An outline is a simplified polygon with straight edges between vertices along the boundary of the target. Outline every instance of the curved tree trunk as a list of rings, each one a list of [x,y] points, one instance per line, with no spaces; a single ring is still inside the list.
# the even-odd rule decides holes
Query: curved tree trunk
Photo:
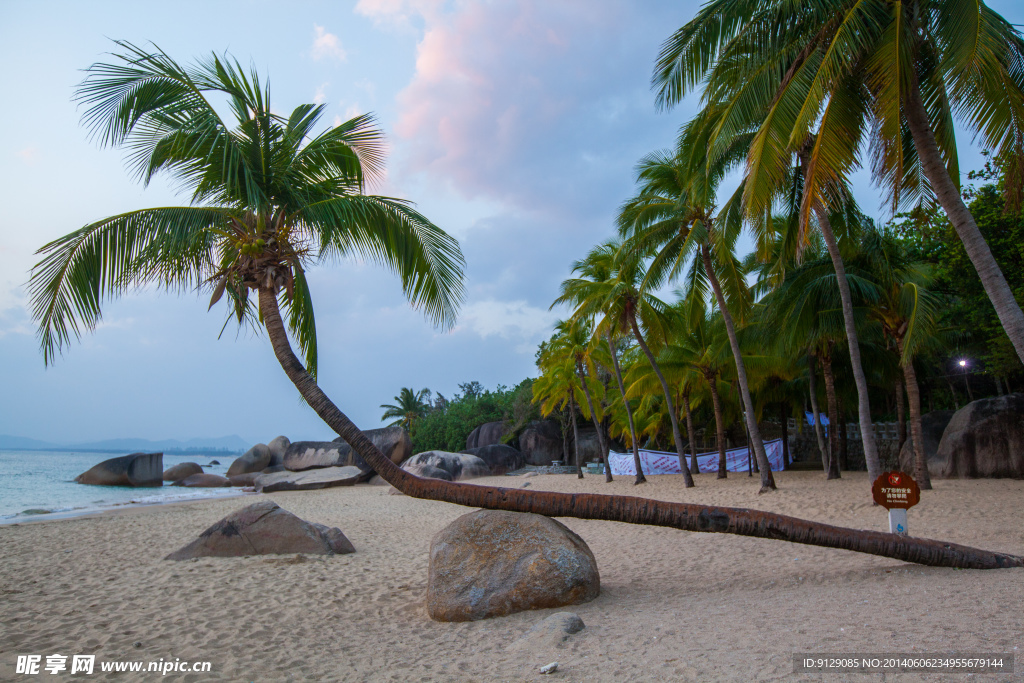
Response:
[[[575,462],[575,466],[578,477],[583,480],[584,476],[582,472],[580,451],[579,436],[576,414],[575,401],[572,389],[570,389],[569,394],[570,417],[573,429]]]
[[[691,453],[690,468],[692,474],[699,474],[699,464],[697,459],[697,455],[695,443],[695,434],[693,426],[692,414],[690,407],[688,391],[683,396],[683,404]]]
[[[607,451],[606,444],[601,426],[596,416],[591,396],[586,381],[586,377],[582,363],[578,359],[576,365],[577,369],[588,405],[597,436],[599,445],[599,453],[601,461],[604,465],[606,482],[612,481],[612,477],[606,456]]]
[[[728,533],[857,551],[927,565],[985,569],[1024,566],[1024,557],[991,552],[939,541],[901,536],[889,533],[848,529],[776,514],[749,510],[657,501],[634,497],[591,494],[579,495],[476,485],[421,478],[403,470],[384,455],[326,396],[291,350],[274,291],[260,288],[259,307],[276,357],[287,375],[308,405],[366,461],[383,479],[408,496],[480,508],[534,513],[554,517],[569,517],[661,526],[693,531]]]
[[[831,349],[829,348],[822,356],[823,374],[825,381],[828,415],[830,422],[828,433],[828,456],[827,479],[836,479],[842,477],[839,470],[838,453],[839,448],[838,441],[838,409],[835,388],[835,379],[831,362]]]
[[[816,438],[819,449],[824,472],[828,473],[829,469],[827,453],[823,436],[819,409],[817,400],[816,387],[816,364],[817,354],[811,351],[808,355],[809,377],[809,391]]]
[[[842,306],[845,329],[850,353],[850,359],[858,395],[858,417],[869,480],[873,482],[880,474],[879,458],[872,425],[867,381],[863,369],[853,311],[852,297],[837,242],[826,213],[819,202],[815,207],[815,213],[819,224],[819,228],[825,242],[835,270]]]
[[[716,443],[719,454],[719,461],[717,479],[723,479],[728,477],[725,441],[724,414],[720,396],[717,389],[717,376],[712,373],[705,373],[705,377],[709,384],[711,392],[716,426]]]
[[[565,414],[567,410],[567,406],[559,411],[559,415],[562,429],[561,428],[563,439],[563,462],[568,463],[569,461],[568,438],[568,422]]]
[[[776,486],[758,425],[753,403],[750,394],[748,381],[731,313],[728,309],[721,287],[713,268],[708,246],[705,242],[701,247],[702,257],[707,274],[724,320],[736,368],[740,391],[744,408],[744,416],[748,432],[748,449],[753,447],[755,454],[761,481],[760,493],[775,490]]]
[[[640,459],[634,421],[631,407],[626,397],[616,350],[614,346],[613,339],[610,330],[607,335],[607,339],[613,363],[616,379],[627,415],[628,425],[629,428],[636,473],[634,485],[645,483],[646,479],[644,475]]]
[[[686,464],[676,410],[672,401],[670,389],[653,354],[648,347],[641,334],[635,318],[632,314],[629,320],[633,333],[652,366],[662,386],[673,431],[673,436],[680,466],[681,472],[684,476],[685,488],[693,487],[695,483]]]
[[[912,74],[909,94],[904,104],[907,121],[923,171],[935,193],[936,197],[960,238],[1005,331],[1012,343],[1019,358],[1024,362],[1024,315],[990,249],[970,212],[964,203],[957,184],[953,182],[941,157],[927,113],[922,102],[918,79],[915,71],[911,70]]]
[[[902,367],[904,374],[909,402],[909,407],[915,468],[914,478],[922,490],[932,490],[923,443],[923,430],[920,406],[920,392],[912,359]]]

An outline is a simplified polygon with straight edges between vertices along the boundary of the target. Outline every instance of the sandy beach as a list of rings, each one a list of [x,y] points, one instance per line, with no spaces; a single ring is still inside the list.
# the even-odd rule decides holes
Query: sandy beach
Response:
[[[868,680],[980,680],[988,676],[917,674],[794,675],[793,653],[1020,653],[1024,640],[1024,569],[984,571],[924,567],[851,552],[721,534],[702,534],[608,522],[563,519],[595,552],[601,575],[600,598],[571,608],[587,625],[562,647],[523,652],[509,646],[529,628],[556,609],[467,623],[431,622],[424,607],[430,539],[439,530],[469,508],[387,494],[387,487],[365,485],[319,491],[274,493],[266,496],[304,519],[342,528],[358,552],[335,557],[279,556],[170,562],[162,559],[226,514],[265,497],[261,495],[129,509],[99,516],[0,526],[0,680],[30,680],[14,673],[17,654],[95,654],[98,661],[194,660],[211,662],[211,673],[168,674],[173,680],[276,681],[307,680],[400,681],[537,681],[539,667],[558,660],[559,672],[547,678],[566,681]],[[844,473],[843,480],[828,482],[817,472],[778,472],[779,492],[758,497],[756,480],[740,474],[722,482],[700,474],[696,489],[685,490],[679,477],[661,476],[638,488],[624,477],[608,485],[598,476],[493,477],[478,483],[573,492],[591,491],[767,510],[855,528],[887,530],[886,511],[870,504],[866,473]],[[938,481],[909,516],[911,534],[1024,555],[1024,481],[1006,480]],[[85,680],[156,680],[161,674],[100,673]],[[1013,680],[1024,680],[1024,662],[1018,662]]]

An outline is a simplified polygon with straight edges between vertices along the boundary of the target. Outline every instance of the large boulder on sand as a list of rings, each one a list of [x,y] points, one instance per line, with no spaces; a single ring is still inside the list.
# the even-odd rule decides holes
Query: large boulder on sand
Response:
[[[266,493],[277,491],[306,490],[313,490],[341,486],[348,486],[353,485],[362,478],[363,473],[359,468],[352,466],[321,468],[299,472],[284,471],[276,473],[257,475],[253,483],[257,490]]]
[[[271,452],[268,446],[264,444],[256,444],[243,455],[238,458],[230,465],[226,474],[229,477],[244,474],[258,472],[269,466],[271,459]]]
[[[299,471],[324,467],[349,466],[359,467],[363,472],[365,481],[373,476],[373,469],[339,436],[333,442],[296,442],[291,444],[286,451],[283,463],[288,470]],[[364,433],[377,448],[395,464],[400,464],[410,456],[412,451],[411,441],[407,432],[400,427],[389,427],[380,429],[368,430]]]
[[[452,481],[456,481],[493,475],[491,470],[483,460],[473,455],[440,451],[428,451],[413,456],[403,464],[403,470],[415,465],[426,465],[446,471],[451,476]]]
[[[939,464],[937,457],[938,446],[944,431],[954,414],[952,410],[939,410],[921,415],[924,451],[930,476],[938,476]],[[912,475],[915,471],[912,431],[908,422],[908,429],[907,438],[899,454],[899,466],[902,471]]]
[[[543,466],[550,465],[553,460],[563,460],[563,447],[561,429],[557,422],[551,420],[531,421],[519,435],[519,445],[527,463],[532,465]]]
[[[492,444],[462,451],[462,453],[473,455],[483,460],[488,466],[492,474],[499,475],[522,468],[526,461],[522,453],[516,449],[504,444]]]
[[[504,422],[499,421],[482,424],[475,428],[467,438],[466,451],[476,448],[500,443],[502,438],[506,433]]]
[[[989,477],[1024,478],[1024,394],[1017,393],[1004,396],[973,401],[955,413],[944,431],[936,452],[936,476],[960,478]]]
[[[285,453],[290,444],[290,440],[285,436],[281,435],[270,441],[267,445],[271,453],[271,459],[267,467],[272,467],[282,465]]]
[[[407,462],[402,465],[402,469],[408,471],[409,473],[422,478],[429,478],[438,479],[446,481],[453,481],[453,476],[447,471],[430,465],[422,464],[410,464]]]
[[[284,554],[297,553],[327,555],[350,553],[356,550],[339,529],[307,522],[284,510],[271,501],[263,501],[249,506],[222,519],[203,532],[198,539],[167,556],[167,560],[182,560],[198,557],[231,557],[268,554]]]
[[[163,485],[163,471],[162,453],[136,453],[106,460],[96,465],[87,471],[77,476],[74,481],[82,484],[99,485],[141,487],[157,487]]]
[[[210,473],[201,473],[192,475],[172,484],[172,485],[193,488],[202,488],[223,487],[232,486],[231,482],[228,478],[218,475]]]
[[[427,607],[430,617],[438,621],[467,621],[505,615],[526,610],[559,607],[593,600],[600,593],[600,578],[595,558],[584,541],[560,522],[542,515],[491,510],[481,510],[461,516],[435,535],[431,543],[427,595]]]
[[[202,467],[196,463],[192,462],[185,462],[173,466],[164,471],[162,477],[163,481],[168,482],[176,482],[194,474],[199,474],[203,473]]]

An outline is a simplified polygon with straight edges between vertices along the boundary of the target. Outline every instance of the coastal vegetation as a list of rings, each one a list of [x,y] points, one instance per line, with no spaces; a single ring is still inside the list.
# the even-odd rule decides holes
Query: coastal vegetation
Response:
[[[693,452],[694,412],[711,403],[720,453],[731,403],[756,459],[762,493],[776,489],[760,431],[764,412],[778,406],[782,424],[807,395],[817,405],[816,367],[822,366],[826,410],[843,426],[845,409],[855,406],[865,467],[873,479],[882,467],[872,427],[872,405],[910,401],[912,432],[918,433],[920,383],[915,363],[950,349],[923,256],[863,215],[847,182],[863,151],[894,209],[914,208],[913,220],[939,222],[932,208],[937,202],[958,236],[1017,358],[1024,358],[1024,315],[960,192],[952,116],[967,122],[1002,163],[1003,206],[1018,210],[1024,156],[1024,43],[1015,29],[982,5],[947,13],[920,4],[872,5],[711,2],[665,43],[654,74],[659,103],[670,107],[695,88],[703,87],[702,110],[683,127],[675,147],[646,156],[637,166],[637,194],[623,203],[617,220],[618,238],[576,265],[558,300],[573,310],[537,355],[543,375],[528,389],[545,415],[568,404],[572,429],[589,419],[604,447],[605,421],[631,442],[658,437],[676,450],[686,487],[697,485],[687,465],[680,421],[685,421]],[[517,490],[420,478],[390,462],[316,384],[317,350],[312,302],[304,271],[322,259],[360,254],[395,271],[410,302],[442,329],[453,325],[463,293],[463,260],[457,242],[402,200],[363,194],[384,166],[380,134],[367,115],[314,134],[323,107],[302,104],[288,118],[272,112],[269,91],[237,64],[216,56],[185,69],[163,53],[120,43],[116,63],[93,65],[77,93],[101,143],[126,147],[140,181],[166,171],[191,192],[188,206],[131,212],[98,221],[45,246],[29,286],[46,362],[99,318],[101,301],[147,284],[212,290],[211,307],[227,295],[229,317],[267,330],[276,358],[307,404],[388,482],[407,495],[477,507],[737,534],[847,549],[927,564],[984,568],[1021,566],[1024,559],[946,543],[836,527],[770,513],[614,496]],[[408,418],[409,428],[450,447],[465,437],[466,419],[489,412],[474,390],[449,430],[429,430],[432,412]],[[206,98],[210,93],[226,97],[238,125],[228,129]],[[743,260],[735,247],[744,228],[754,235],[755,253]],[[514,401],[500,419],[523,420],[530,410]],[[842,458],[828,457],[819,437],[825,470],[837,477]],[[680,285],[672,303],[659,298],[661,288]],[[736,171],[741,176],[735,187],[721,187]],[[305,361],[292,351],[289,331]],[[607,389],[614,375],[619,395]]]

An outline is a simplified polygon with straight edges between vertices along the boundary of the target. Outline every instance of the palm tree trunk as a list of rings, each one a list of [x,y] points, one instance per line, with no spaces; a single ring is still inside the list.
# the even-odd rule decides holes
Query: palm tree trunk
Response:
[[[610,330],[607,335],[607,339],[613,363],[616,379],[627,415],[628,424],[629,428],[636,473],[634,485],[645,483],[646,479],[644,475],[640,459],[634,421],[631,407],[629,402],[626,397],[616,350]]]
[[[745,414],[745,418],[748,431],[748,448],[753,447],[757,461],[761,482],[760,493],[775,490],[776,486],[758,425],[753,403],[750,394],[748,381],[731,313],[728,309],[719,281],[714,271],[707,243],[702,243],[701,253],[707,275],[712,287],[725,324],[737,372],[737,376]]]
[[[914,478],[922,490],[932,490],[923,443],[923,430],[920,406],[920,392],[915,369],[912,359],[902,366],[908,395],[915,468]]]
[[[841,299],[845,329],[850,353],[850,359],[858,395],[858,415],[863,447],[869,480],[873,482],[880,474],[879,458],[872,425],[868,385],[863,369],[854,317],[852,297],[837,242],[826,213],[819,202],[815,207],[815,212],[821,233],[828,249],[834,268]]]
[[[326,396],[291,350],[274,291],[260,288],[259,307],[276,357],[287,375],[308,405],[337,433],[387,482],[410,497],[448,502],[469,507],[534,513],[548,516],[606,520],[667,527],[693,531],[727,533],[851,550],[927,565],[985,569],[1024,566],[1024,558],[933,540],[899,536],[894,534],[837,527],[781,515],[750,510],[658,501],[634,497],[593,494],[570,494],[476,485],[421,478],[403,470],[384,455]]]
[[[906,415],[906,410],[904,396],[904,389],[902,381],[896,381],[895,386],[897,413],[898,440],[897,453],[901,452],[904,444],[907,438]]]
[[[823,467],[823,471],[827,473],[829,471],[827,454],[821,426],[820,412],[818,406],[816,390],[816,364],[817,354],[811,351],[808,355],[809,377],[809,391],[816,438],[819,449]]]
[[[583,479],[584,477],[581,466],[580,450],[578,429],[575,405],[575,401],[572,389],[569,389],[569,399],[570,415],[573,429],[575,460],[575,465],[578,478]]]
[[[683,396],[683,403],[689,441],[691,453],[690,468],[692,474],[699,474],[699,464],[697,459],[697,455],[695,441],[695,434],[689,400],[688,391]]]
[[[827,479],[836,479],[841,477],[838,460],[838,413],[835,386],[835,379],[831,362],[831,347],[822,356],[822,363],[828,409],[828,415],[830,422],[828,433],[828,458]]]
[[[790,454],[788,440],[788,419],[785,402],[780,402],[780,418],[782,445],[783,465],[784,470],[788,469],[790,464]]]
[[[581,362],[577,360],[576,365],[577,369],[588,405],[597,436],[599,445],[599,453],[601,461],[604,465],[606,482],[612,481],[612,477],[606,456],[607,450],[602,428],[597,418],[590,393],[587,385],[585,373]]]
[[[728,477],[725,441],[724,414],[720,396],[717,389],[717,376],[713,373],[705,373],[705,377],[709,384],[711,392],[714,413],[716,425],[716,442],[719,453],[719,463],[717,477],[719,479],[723,479]]]
[[[839,423],[838,428],[840,449],[839,454],[839,466],[841,470],[849,470],[848,463],[848,445],[847,422],[846,414],[841,399],[839,402]]]
[[[672,401],[670,389],[653,354],[644,340],[641,334],[634,315],[630,315],[629,321],[633,332],[639,344],[652,366],[662,386],[673,431],[673,436],[679,461],[681,472],[684,476],[685,488],[693,487],[695,483],[686,464],[676,411]]]
[[[939,202],[962,242],[1004,329],[1014,347],[1019,358],[1024,362],[1024,315],[990,249],[969,210],[964,203],[958,185],[951,178],[942,160],[930,122],[922,101],[916,72],[912,69],[910,89],[905,105],[906,118],[922,168]]]
[[[567,406],[559,411],[559,416],[562,429],[561,428],[563,439],[563,463],[569,463],[568,434],[568,419],[566,413],[568,408]]]

